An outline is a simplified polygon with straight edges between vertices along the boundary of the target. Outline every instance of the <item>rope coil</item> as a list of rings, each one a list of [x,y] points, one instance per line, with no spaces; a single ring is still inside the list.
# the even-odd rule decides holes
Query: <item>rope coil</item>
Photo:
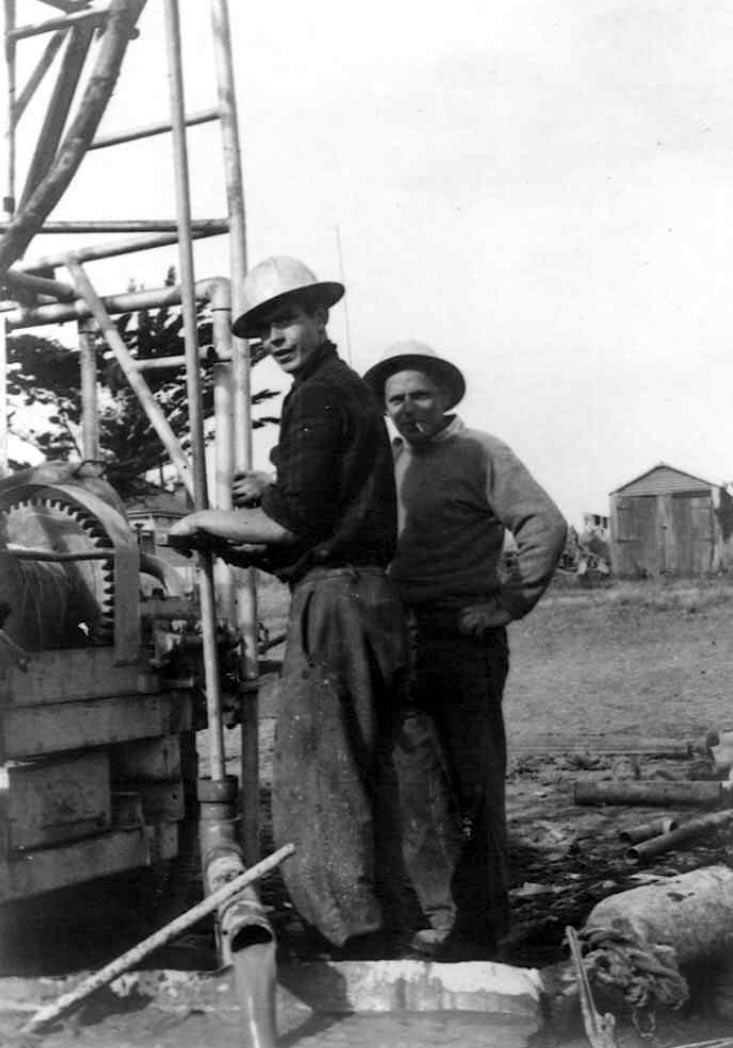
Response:
[[[619,919],[613,921],[611,926],[586,928],[579,931],[584,964],[591,980],[604,989],[620,993],[631,1010],[634,1024],[641,1036],[651,1036],[655,1028],[654,1014],[658,1008],[679,1010],[689,999],[689,987],[679,969],[674,948],[658,944],[650,944],[637,934],[626,921]]]

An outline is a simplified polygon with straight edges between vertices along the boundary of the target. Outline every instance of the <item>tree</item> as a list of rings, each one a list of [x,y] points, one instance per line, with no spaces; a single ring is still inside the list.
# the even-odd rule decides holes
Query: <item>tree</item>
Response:
[[[82,458],[80,437],[81,409],[79,353],[54,340],[23,332],[8,339],[8,394],[13,406],[9,429],[51,459]],[[101,452],[108,479],[124,499],[144,494],[152,485],[144,480],[146,473],[167,463],[167,455],[113,355],[101,337],[94,341],[98,370],[100,405],[99,423]],[[116,324],[133,356],[141,360],[184,355],[183,322],[180,306],[163,308],[119,317]],[[149,370],[144,375],[184,448],[188,445],[188,414],[185,375],[182,370]],[[199,308],[198,345],[215,361],[211,324],[204,306]],[[213,416],[213,389],[210,369],[205,362],[201,369],[202,393],[205,419]],[[266,388],[253,394],[252,405],[258,405],[278,393]],[[252,421],[255,428],[280,421],[272,416],[261,416]],[[265,354],[254,350],[251,363],[256,364]],[[29,415],[21,409],[34,408],[37,414],[24,424]],[[175,274],[170,270],[166,284],[175,283]],[[10,466],[20,469],[29,463],[17,461]]]

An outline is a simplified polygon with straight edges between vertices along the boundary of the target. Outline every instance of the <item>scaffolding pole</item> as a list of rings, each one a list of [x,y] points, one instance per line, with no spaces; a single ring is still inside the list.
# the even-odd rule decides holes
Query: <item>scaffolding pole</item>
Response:
[[[230,25],[227,0],[211,0],[214,49],[230,233],[231,306],[235,319],[244,311],[243,287],[247,266],[246,221]],[[241,790],[242,836],[246,862],[255,862],[259,854],[259,711],[258,706],[257,597],[254,571],[249,569],[237,594],[237,624],[244,641],[242,668],[247,687],[242,706],[241,737]],[[232,395],[234,411],[234,466],[236,470],[252,469],[251,382],[249,348],[247,341],[232,336]]]
[[[158,219],[134,219],[129,220],[52,221],[44,223],[37,231],[45,234],[127,233],[156,233],[177,233],[177,224],[176,220]],[[228,229],[228,222],[224,219],[192,220],[191,230],[203,232],[211,231],[224,232]],[[7,232],[13,227],[13,223],[3,222],[0,226],[0,233]]]
[[[95,325],[91,318],[80,319],[77,325],[80,356],[82,414],[82,450],[84,459],[94,461],[99,459],[100,451],[96,353],[95,348]]]
[[[169,70],[171,117],[175,167],[176,204],[179,240],[182,298],[191,448],[193,461],[194,501],[197,510],[207,509],[208,504],[203,417],[197,336],[197,320],[192,243],[190,235],[190,198],[181,52],[180,18],[177,0],[165,0],[164,7]],[[213,555],[202,551],[199,555],[199,590],[209,737],[210,777],[213,782],[223,782],[226,775],[218,659],[216,641],[216,616],[214,586]]]
[[[46,46],[36,66],[28,78],[21,93],[16,98],[13,110],[13,117],[16,125],[53,62],[66,37],[66,30],[61,30],[56,33],[47,41]]]
[[[5,26],[6,26],[5,51],[7,89],[6,134],[7,162],[7,181],[3,209],[11,218],[15,210],[16,148],[16,127],[17,121],[15,100],[17,71],[16,66],[16,48],[15,43],[10,34],[15,25],[16,9],[16,0],[4,0]]]
[[[54,160],[68,117],[93,37],[93,27],[86,22],[75,27],[70,34],[61,66],[31,162],[27,170],[26,179],[19,206],[22,210],[42,180],[47,174]]]
[[[76,249],[73,254],[81,262],[94,261],[172,245],[178,242],[178,230],[170,232],[156,233],[148,236],[104,243]],[[15,271],[30,272],[52,269],[64,265],[67,252],[60,252],[42,256],[34,260],[18,264]],[[228,230],[228,222],[223,221],[210,223],[204,228],[198,228],[194,222],[191,232],[192,239],[196,240],[225,234]]]
[[[194,494],[193,482],[187,458],[164,413],[140,372],[123,339],[81,265],[71,255],[67,260],[67,265],[80,296],[84,299],[100,330],[119,363],[131,388],[136,395],[190,494]]]
[[[95,139],[90,146],[90,150],[95,150],[105,148],[167,133],[172,130],[172,123],[166,121],[130,129]],[[194,126],[218,120],[219,116],[219,109],[210,109],[190,114],[185,119],[186,126]]]
[[[72,27],[91,24],[93,28],[107,19],[109,15],[109,10],[100,10],[96,10],[79,12],[62,17],[47,20],[41,23],[17,27],[7,34],[13,41]]]

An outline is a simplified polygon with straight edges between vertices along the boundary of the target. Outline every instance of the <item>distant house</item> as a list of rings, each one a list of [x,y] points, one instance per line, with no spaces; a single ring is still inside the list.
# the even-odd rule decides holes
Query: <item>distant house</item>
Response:
[[[693,577],[725,570],[733,566],[733,499],[727,489],[665,464],[661,463],[610,493],[611,561],[613,574],[623,577],[654,577],[658,576]]]
[[[172,492],[163,490],[146,496],[142,499],[129,502],[126,507],[127,517],[132,528],[137,534],[141,551],[160,557],[176,570],[183,583],[186,590],[192,589],[194,584],[194,570],[192,561],[167,546],[168,533],[175,522],[192,511],[192,502],[182,485]]]

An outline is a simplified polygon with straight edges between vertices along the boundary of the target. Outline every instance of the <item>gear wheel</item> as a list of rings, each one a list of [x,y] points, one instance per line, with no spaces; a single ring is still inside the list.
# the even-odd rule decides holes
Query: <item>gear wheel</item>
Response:
[[[112,643],[114,622],[113,542],[98,519],[62,491],[48,487],[35,489],[27,487],[0,493],[0,525],[7,543],[48,551],[76,553],[110,549],[110,560],[84,560],[64,562],[64,568],[69,587],[70,604],[78,621],[83,624],[92,644]]]

